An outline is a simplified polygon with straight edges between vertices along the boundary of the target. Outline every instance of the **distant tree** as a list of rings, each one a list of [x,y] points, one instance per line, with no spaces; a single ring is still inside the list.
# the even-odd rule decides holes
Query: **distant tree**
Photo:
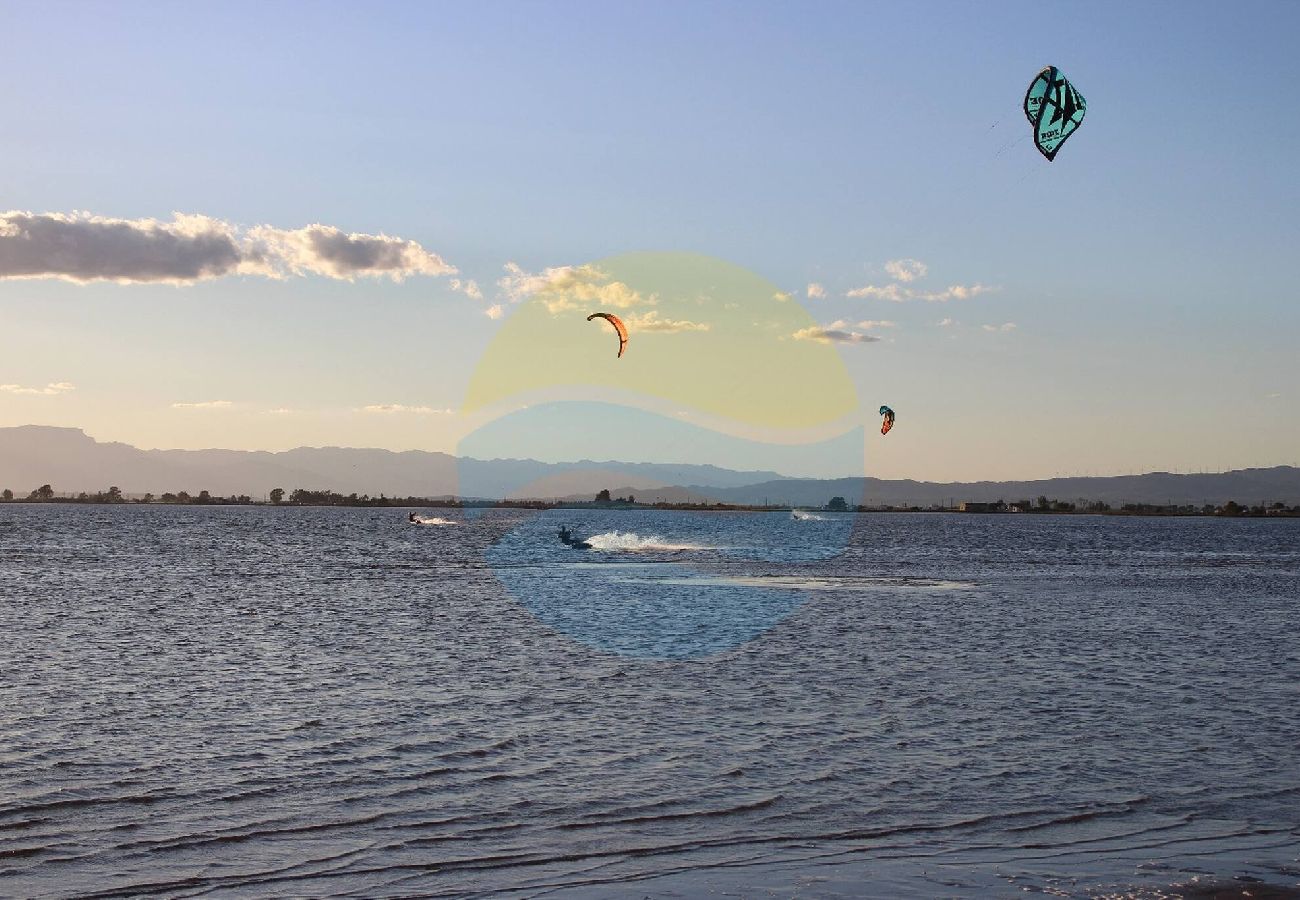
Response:
[[[53,499],[54,493],[51,485],[45,484],[31,492],[28,499],[36,501],[47,502]]]
[[[1222,510],[1223,515],[1230,516],[1240,516],[1245,509],[1233,500],[1229,500],[1224,506]]]
[[[162,503],[176,503],[178,499],[177,494],[170,492],[166,492],[160,497]]]
[[[176,494],[176,503],[186,504],[191,502],[191,498],[187,491],[181,491]]]
[[[12,501],[14,498],[13,490],[9,489],[4,489],[3,493],[0,495],[0,499],[6,502]]]
[[[118,486],[110,486],[110,487],[105,497],[105,502],[115,503],[119,503],[123,502],[122,492]]]
[[[827,504],[826,509],[830,511],[842,512],[848,510],[848,504],[844,497],[840,496],[835,496]]]
[[[595,496],[595,502],[601,502],[606,503],[611,502],[611,497],[609,489],[603,489]]]
[[[146,492],[142,498],[142,502],[147,503],[152,503],[155,499],[153,494],[150,492]]]
[[[636,503],[634,495],[629,494],[626,500],[627,504],[632,504]]]
[[[284,497],[285,492],[283,488],[277,487],[271,490],[269,495],[271,504],[280,504]]]
[[[211,496],[209,490],[202,490],[195,502],[202,504],[208,504],[212,502]]]

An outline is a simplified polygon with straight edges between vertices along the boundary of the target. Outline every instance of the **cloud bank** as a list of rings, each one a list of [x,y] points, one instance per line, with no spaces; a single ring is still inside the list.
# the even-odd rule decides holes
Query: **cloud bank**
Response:
[[[397,282],[414,275],[436,276],[454,274],[458,270],[416,242],[385,235],[346,233],[335,227],[315,224],[291,231],[263,225],[245,229],[225,221],[201,215],[174,214],[170,223],[154,219],[117,219],[76,212],[71,214],[0,211],[0,279],[57,279],[78,283],[106,281],[124,284],[149,283],[184,285],[231,275],[251,275],[279,279],[291,276],[314,275],[349,281],[359,277],[386,277]],[[466,282],[466,293],[478,288],[471,282]]]

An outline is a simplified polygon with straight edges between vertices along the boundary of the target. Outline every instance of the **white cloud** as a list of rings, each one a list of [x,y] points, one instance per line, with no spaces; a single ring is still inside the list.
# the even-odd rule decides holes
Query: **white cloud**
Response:
[[[897,323],[889,320],[862,320],[857,323],[857,327],[869,330],[881,328],[893,328],[897,327]]]
[[[806,296],[810,299],[817,299],[824,298],[826,294],[825,288],[821,283],[809,283],[806,287]]]
[[[503,317],[504,313],[504,309],[502,305],[498,303],[486,308],[485,313],[490,319],[497,320]]]
[[[358,276],[385,277],[398,281],[413,275],[450,275],[457,270],[417,242],[384,235],[348,234],[332,226],[315,224],[291,231],[264,225],[247,229],[204,215],[173,214],[172,220],[103,218],[86,212],[36,214],[16,210],[0,213],[0,279],[49,278],[81,283],[100,281],[183,285],[230,275],[252,275],[273,278],[313,274],[349,281]]]
[[[686,320],[674,320],[661,318],[657,310],[650,310],[644,313],[626,317],[625,323],[630,332],[674,333],[710,331],[711,325],[707,323],[703,323]]]
[[[859,298],[863,297],[886,300],[893,302],[902,302],[908,299],[907,293],[895,283],[883,286],[866,285],[860,288],[849,290],[845,296],[853,298]]]
[[[995,325],[985,324],[981,326],[984,331],[989,332],[1009,332],[1015,330],[1017,327],[1015,323],[1011,322],[1007,322],[1000,325]]]
[[[950,327],[958,324],[955,320],[949,317],[946,317],[937,323],[938,327]]]
[[[458,278],[454,278],[448,283],[452,290],[463,293],[472,299],[477,300],[483,300],[483,294],[477,282],[473,280],[463,280]]]
[[[410,414],[417,415],[450,414],[452,410],[445,408],[434,408],[427,406],[416,406],[400,404],[376,404],[363,407],[359,411],[370,414]]]
[[[232,402],[227,400],[213,400],[211,401],[187,402],[176,402],[171,404],[172,409],[191,409],[200,410],[227,409],[233,406]]]
[[[270,262],[271,266],[296,275],[317,274],[341,280],[351,280],[357,276],[387,277],[398,282],[411,275],[447,275],[455,273],[456,269],[414,241],[384,235],[348,234],[333,226],[314,224],[291,232],[262,225],[249,231],[251,251]]]
[[[805,340],[826,343],[863,343],[878,342],[880,338],[848,330],[850,324],[845,321],[838,320],[825,326],[815,325],[793,332],[792,337],[797,340]]]
[[[996,288],[976,283],[972,285],[952,285],[941,291],[922,291],[910,288],[903,288],[896,284],[890,284],[882,286],[869,285],[848,291],[846,296],[856,298],[864,297],[895,302],[904,302],[912,300],[919,300],[931,302],[945,302],[951,300],[963,300],[996,290]]]
[[[976,283],[972,285],[953,285],[940,292],[909,292],[909,298],[924,300],[931,302],[945,302],[951,300],[963,300],[994,291],[995,288]]]
[[[15,384],[0,384],[0,392],[22,395],[54,396],[64,394],[75,390],[75,385],[65,382],[50,383],[43,387],[32,387]]]
[[[509,302],[516,303],[537,294],[552,314],[583,308],[624,310],[640,305],[654,305],[656,297],[644,297],[624,283],[610,280],[608,275],[591,265],[551,267],[540,273],[529,273],[513,262],[508,262],[505,267],[507,274],[497,282]]]
[[[894,280],[906,283],[910,283],[920,277],[924,277],[928,272],[928,267],[921,261],[908,258],[887,261],[884,267],[886,271]]]

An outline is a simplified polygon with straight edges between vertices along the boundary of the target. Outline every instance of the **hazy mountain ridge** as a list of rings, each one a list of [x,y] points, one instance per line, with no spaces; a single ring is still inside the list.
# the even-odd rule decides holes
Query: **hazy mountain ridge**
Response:
[[[0,488],[8,487],[21,497],[46,482],[59,493],[96,492],[115,484],[128,494],[207,490],[215,495],[247,494],[259,498],[275,487],[319,489],[392,496],[462,496],[485,497],[593,494],[610,484],[630,484],[636,490],[689,482],[719,489],[784,477],[772,471],[740,472],[707,465],[578,461],[552,464],[528,459],[475,460],[438,452],[329,447],[302,447],[280,452],[227,450],[143,450],[126,444],[98,442],[79,429],[42,426],[0,427]]]
[[[946,483],[870,478],[817,479],[784,477],[774,472],[736,471],[708,465],[580,461],[551,464],[529,459],[474,460],[437,452],[328,447],[282,451],[192,450],[144,450],[120,443],[100,443],[74,427],[23,426],[0,429],[0,488],[11,488],[19,498],[46,482],[59,493],[96,492],[115,484],[128,494],[207,490],[220,497],[239,493],[261,498],[274,487],[319,489],[396,496],[589,498],[602,488],[622,497],[633,492],[640,501],[717,502],[819,506],[836,496],[871,505],[931,505],[973,501],[1034,499],[1099,500],[1115,505],[1131,502],[1160,504],[1247,503],[1300,503],[1300,469],[1288,466],[1207,474],[1152,473],[1128,476],[1063,478],[1001,482]]]

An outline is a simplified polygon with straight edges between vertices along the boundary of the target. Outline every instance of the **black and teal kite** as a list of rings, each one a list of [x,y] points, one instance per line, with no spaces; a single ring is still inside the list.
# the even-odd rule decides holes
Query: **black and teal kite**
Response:
[[[1038,73],[1031,83],[1025,95],[1024,111],[1034,131],[1035,145],[1048,161],[1052,161],[1063,144],[1079,127],[1085,115],[1086,104],[1084,99],[1055,66],[1048,66]]]

